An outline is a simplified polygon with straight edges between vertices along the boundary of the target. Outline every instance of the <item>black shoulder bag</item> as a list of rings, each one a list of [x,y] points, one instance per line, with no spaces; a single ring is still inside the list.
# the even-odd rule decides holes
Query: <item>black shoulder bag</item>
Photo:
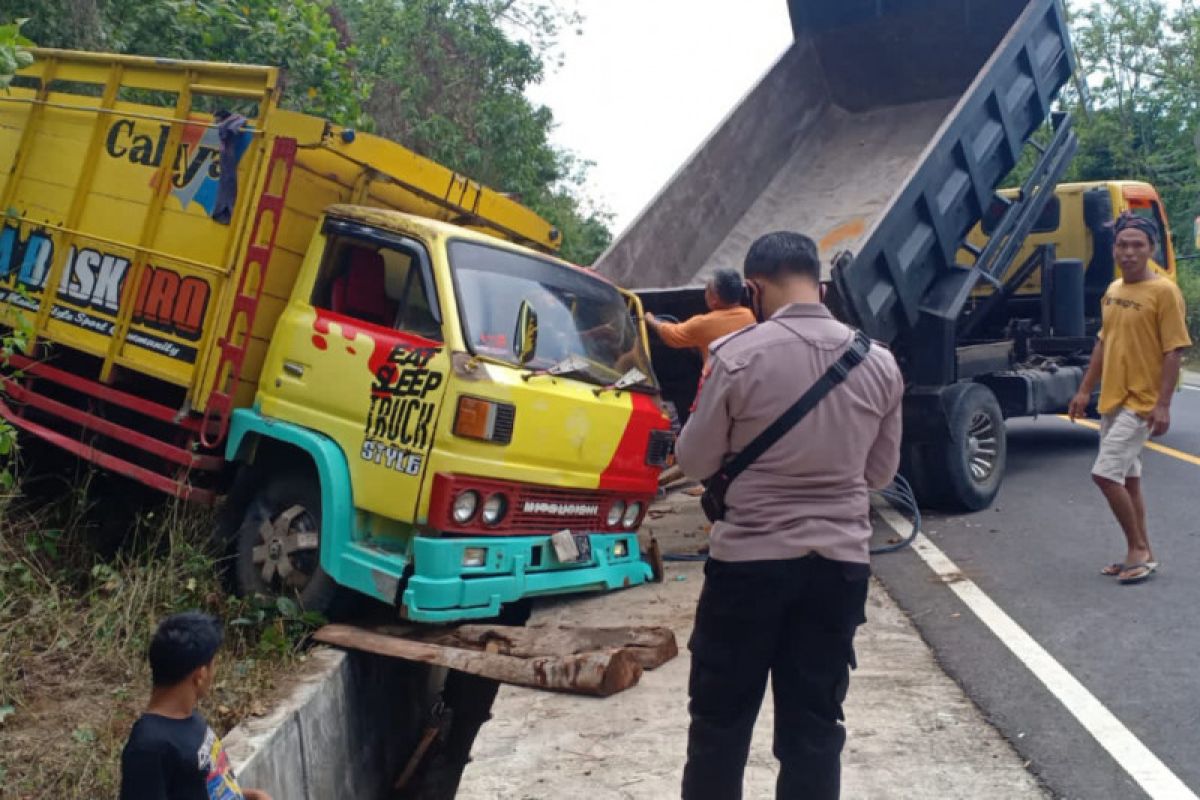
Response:
[[[871,341],[863,332],[856,331],[851,345],[814,385],[803,394],[801,398],[715,474],[703,482],[705,490],[701,498],[701,504],[707,518],[712,522],[723,520],[726,512],[725,499],[728,488],[738,476],[798,423],[834,388],[845,380],[851,370],[863,361],[870,351]]]

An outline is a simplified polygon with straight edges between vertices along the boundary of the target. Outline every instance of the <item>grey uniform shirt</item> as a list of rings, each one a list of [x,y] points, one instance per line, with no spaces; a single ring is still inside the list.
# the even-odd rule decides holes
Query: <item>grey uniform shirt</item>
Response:
[[[726,519],[715,524],[710,538],[710,555],[724,561],[783,560],[815,553],[833,560],[861,563],[869,562],[869,488],[884,488],[893,478],[899,465],[903,380],[891,352],[874,345],[869,355],[800,422],[733,482],[726,495]],[[711,369],[701,387],[696,407],[677,441],[677,459],[686,475],[704,480],[778,418],[836,361],[851,342],[853,330],[835,320],[823,305],[794,304],[781,309],[769,321],[718,340],[711,347]]]

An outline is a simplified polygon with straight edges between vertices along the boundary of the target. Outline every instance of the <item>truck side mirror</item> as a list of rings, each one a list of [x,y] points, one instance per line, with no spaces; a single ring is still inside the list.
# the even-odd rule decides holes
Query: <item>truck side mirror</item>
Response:
[[[538,315],[528,301],[523,300],[518,310],[515,333],[513,339],[514,351],[520,365],[524,365],[531,361],[537,349],[538,329]]]

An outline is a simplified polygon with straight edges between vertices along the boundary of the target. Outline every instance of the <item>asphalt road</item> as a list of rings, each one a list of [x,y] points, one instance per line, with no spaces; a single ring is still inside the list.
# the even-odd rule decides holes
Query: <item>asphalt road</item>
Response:
[[[1143,457],[1151,543],[1162,567],[1145,585],[1124,586],[1098,573],[1102,565],[1124,558],[1123,538],[1104,501],[1088,477],[1099,437],[1095,430],[1054,417],[1009,423],[1009,472],[994,508],[974,515],[926,518],[925,533],[977,586],[1121,721],[1164,765],[1196,793],[1200,794],[1200,529],[1200,465],[1176,456],[1148,450]],[[939,661],[1027,760],[1030,768],[1056,796],[1067,798],[1141,798],[1149,796],[1063,705],[912,550],[876,558],[875,571],[932,646]],[[1158,443],[1200,460],[1200,391],[1189,389],[1174,397],[1172,431]]]

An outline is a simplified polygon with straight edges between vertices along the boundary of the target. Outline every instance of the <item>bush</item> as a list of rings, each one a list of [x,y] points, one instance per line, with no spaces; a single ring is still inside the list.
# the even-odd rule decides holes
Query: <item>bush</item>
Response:
[[[1190,335],[1195,345],[1192,350],[1190,361],[1195,364],[1200,353],[1200,265],[1196,262],[1190,261],[1179,265],[1178,278],[1179,285],[1183,294],[1187,308],[1187,322]]]
[[[265,713],[277,689],[303,656],[305,635],[322,621],[289,604],[226,595],[220,579],[221,565],[209,542],[213,523],[210,512],[171,501],[147,508],[133,520],[118,552],[110,557],[98,552],[91,542],[94,505],[112,501],[88,490],[87,481],[64,493],[60,502],[46,505],[21,499],[0,502],[0,741],[0,798],[67,797],[116,797],[119,778],[119,754],[133,721],[143,707],[150,687],[146,648],[158,622],[169,613],[196,608],[216,615],[226,623],[226,643],[221,652],[216,686],[201,708],[220,735],[249,715]]]

